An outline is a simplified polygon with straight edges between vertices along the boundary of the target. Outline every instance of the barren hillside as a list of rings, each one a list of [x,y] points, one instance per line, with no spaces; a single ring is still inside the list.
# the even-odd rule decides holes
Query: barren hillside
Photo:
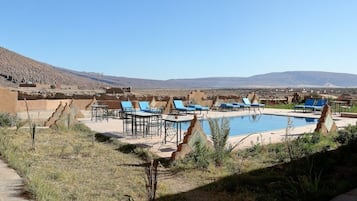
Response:
[[[80,77],[64,71],[62,71],[50,65],[36,61],[1,47],[0,48],[0,86],[8,86],[17,87],[21,83],[28,83],[30,82],[40,84],[49,84],[76,85],[81,88],[96,88],[99,86],[98,82],[86,78]]]

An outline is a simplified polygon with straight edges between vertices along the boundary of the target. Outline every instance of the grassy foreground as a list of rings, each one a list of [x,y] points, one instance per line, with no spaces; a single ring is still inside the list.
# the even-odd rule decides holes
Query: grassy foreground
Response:
[[[256,144],[250,148],[228,154],[220,167],[215,166],[207,151],[203,149],[184,160],[171,164],[170,168],[160,167],[156,200],[165,201],[195,201],[206,200],[236,201],[251,200],[327,200],[354,187],[357,182],[357,126],[350,126],[344,131],[328,136],[313,134],[307,134],[296,140],[289,139],[282,143],[265,145]],[[37,131],[34,151],[28,129],[12,130],[4,128],[0,129],[0,155],[5,160],[24,177],[26,183],[25,187],[33,199],[40,201],[45,200],[123,200],[147,200],[145,184],[145,170],[146,160],[138,156],[145,156],[146,152],[134,145],[124,145],[116,141],[108,141],[98,138],[94,145],[92,139],[93,133],[83,125],[79,124],[70,129],[63,129],[58,130],[44,129]]]
[[[25,178],[27,191],[34,196],[34,199],[39,200],[63,201],[64,200],[128,200],[129,196],[136,200],[146,200],[145,183],[145,175],[143,165],[144,161],[137,157],[131,154],[124,154],[115,149],[119,147],[113,144],[97,143],[93,146],[88,132],[81,132],[76,129],[72,130],[59,132],[47,129],[39,130],[36,135],[36,149],[33,151],[30,135],[28,129],[20,129],[19,131],[4,129],[0,129],[0,152],[3,158]]]

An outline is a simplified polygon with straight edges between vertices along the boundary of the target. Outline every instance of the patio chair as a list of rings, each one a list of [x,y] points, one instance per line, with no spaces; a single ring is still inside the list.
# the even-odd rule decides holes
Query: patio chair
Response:
[[[294,111],[296,111],[298,109],[302,109],[304,113],[306,110],[306,109],[310,109],[311,110],[314,105],[315,101],[314,99],[306,99],[305,103],[302,105],[295,105],[294,107]]]
[[[121,108],[120,115],[123,120],[123,132],[134,132],[133,121],[133,120],[132,116],[129,116],[135,112],[135,110],[131,102],[132,101],[121,101],[120,104],[121,104]]]
[[[145,112],[154,113],[161,113],[161,110],[158,108],[154,108],[150,107],[150,106],[148,101],[139,101],[139,106],[141,111]]]
[[[190,112],[194,112],[195,110],[195,108],[187,107],[185,107],[182,101],[183,100],[173,100],[175,109],[176,110],[179,112],[183,112],[187,113]]]

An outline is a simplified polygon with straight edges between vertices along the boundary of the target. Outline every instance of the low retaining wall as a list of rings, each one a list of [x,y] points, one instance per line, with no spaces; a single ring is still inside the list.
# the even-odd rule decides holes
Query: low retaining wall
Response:
[[[44,99],[40,100],[27,100],[26,102],[23,100],[18,100],[16,106],[16,111],[14,112],[25,112],[26,110],[26,103],[27,101],[28,109],[31,111],[36,110],[49,111],[53,111],[57,108],[60,103],[64,104],[68,103],[69,105],[72,100],[72,99],[63,99],[49,100]],[[73,103],[75,107],[80,110],[85,110],[86,107],[91,103],[92,99],[85,99],[81,100],[73,100],[74,101]]]
[[[357,118],[357,113],[343,112],[341,112],[341,117],[353,118]]]

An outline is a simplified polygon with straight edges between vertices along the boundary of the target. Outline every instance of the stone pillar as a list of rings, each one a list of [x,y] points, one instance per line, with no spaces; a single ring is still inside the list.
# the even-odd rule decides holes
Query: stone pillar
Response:
[[[332,117],[332,111],[330,106],[326,104],[323,108],[322,113],[316,128],[315,131],[316,132],[322,133],[323,135],[327,135],[331,133],[333,133],[337,131],[337,127],[335,122]]]

